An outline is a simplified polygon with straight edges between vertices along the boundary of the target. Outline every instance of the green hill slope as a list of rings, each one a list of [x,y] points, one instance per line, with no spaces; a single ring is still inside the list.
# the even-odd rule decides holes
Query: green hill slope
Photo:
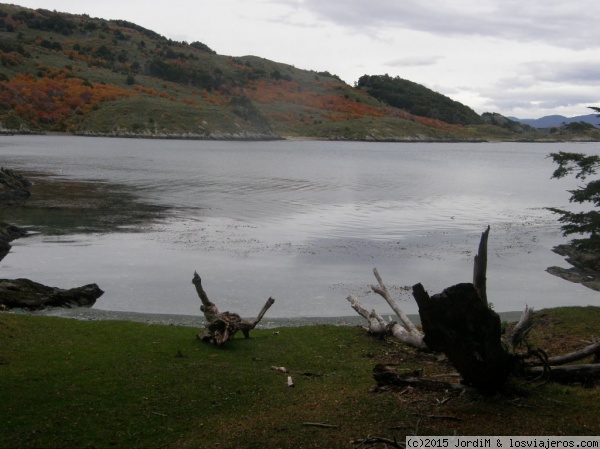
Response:
[[[28,9],[0,3],[0,127],[3,132],[63,132],[87,135],[243,139],[263,139],[293,136],[332,139],[383,140],[471,140],[484,138],[490,134],[489,125],[479,128],[480,118],[474,112],[457,102],[446,103],[431,95],[414,100],[422,105],[406,109],[364,86],[352,87],[327,72],[307,71],[254,56],[234,57],[218,55],[205,44],[172,41],[152,31],[126,21],[107,21],[87,16]],[[506,129],[494,128],[491,135],[509,138],[514,134]]]

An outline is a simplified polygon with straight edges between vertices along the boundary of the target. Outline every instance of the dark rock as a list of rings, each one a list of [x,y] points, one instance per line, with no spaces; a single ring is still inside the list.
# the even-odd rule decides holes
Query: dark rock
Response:
[[[11,170],[0,167],[0,203],[8,204],[17,202],[25,199],[29,197],[30,193],[28,189],[32,184],[22,176],[16,173]],[[0,262],[11,249],[9,242],[15,239],[26,235],[27,232],[15,226],[0,222]]]
[[[31,187],[31,182],[27,180],[22,176],[16,173],[11,170],[0,167],[0,202],[7,203],[18,201],[28,198],[30,196],[29,187]]]
[[[18,279],[14,280],[0,279],[0,308],[6,310],[16,308],[31,310],[39,310],[49,307],[62,307],[66,308],[83,307],[92,307],[96,301],[104,292],[95,284],[90,284],[80,287],[69,289],[62,289],[55,287],[49,287],[27,279]]]
[[[592,252],[581,250],[571,245],[564,244],[554,247],[553,251],[558,254],[565,257],[567,262],[574,266],[571,268],[554,267],[549,267],[546,271],[551,274],[571,282],[579,283],[593,290],[600,291],[600,255]]]
[[[49,307],[61,307],[65,308],[84,307],[92,307],[103,292],[95,283],[76,288],[68,289],[62,289],[55,287],[49,287],[27,279],[5,280],[0,280],[0,310],[7,310],[17,308],[31,310],[39,310]],[[32,184],[22,176],[8,169],[0,168],[0,203],[8,204],[25,199],[30,196],[29,188]],[[10,249],[10,241],[26,235],[26,231],[16,226],[0,222],[0,261],[4,258]]]
[[[11,246],[9,242],[16,239],[27,235],[27,231],[23,229],[16,226],[0,222],[0,261],[7,255],[10,250]]]

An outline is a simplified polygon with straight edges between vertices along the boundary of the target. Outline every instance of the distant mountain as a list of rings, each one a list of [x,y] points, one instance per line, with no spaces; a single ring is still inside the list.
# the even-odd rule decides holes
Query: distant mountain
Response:
[[[585,115],[567,118],[567,117],[560,115],[553,115],[547,116],[537,119],[521,119],[513,117],[509,117],[511,120],[526,124],[536,128],[546,128],[559,127],[566,124],[581,122],[588,123],[600,128],[600,118],[595,114],[588,114],[590,115]]]

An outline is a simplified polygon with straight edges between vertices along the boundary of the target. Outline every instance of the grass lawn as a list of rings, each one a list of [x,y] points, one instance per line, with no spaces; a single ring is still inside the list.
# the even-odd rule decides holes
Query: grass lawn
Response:
[[[310,448],[356,447],[351,441],[374,436],[403,440],[406,435],[600,435],[600,390],[573,385],[511,383],[502,394],[486,397],[471,393],[456,396],[450,393],[409,390],[373,393],[372,370],[376,363],[393,361],[408,369],[422,369],[426,375],[453,371],[446,363],[436,361],[436,356],[370,337],[359,327],[312,326],[253,331],[250,339],[237,338],[220,349],[195,340],[196,329],[115,321],[83,322],[58,318],[4,314],[0,314],[0,410],[3,429],[0,448]],[[536,327],[530,341],[550,351],[550,355],[586,345],[581,341],[600,336],[600,307],[549,309],[535,315],[543,325]],[[288,368],[296,386],[287,387],[287,374],[270,369],[274,365]],[[315,427],[306,423],[330,424],[337,427]]]

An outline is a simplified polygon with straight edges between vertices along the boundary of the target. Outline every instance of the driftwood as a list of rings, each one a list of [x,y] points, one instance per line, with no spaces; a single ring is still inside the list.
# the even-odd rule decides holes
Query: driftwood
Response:
[[[381,277],[376,268],[373,271],[379,285],[371,285],[371,289],[385,299],[386,301],[399,318],[400,323],[393,321],[386,323],[384,319],[374,310],[368,312],[360,303],[356,296],[351,295],[347,298],[354,310],[368,321],[367,332],[380,337],[389,336],[407,345],[421,349],[426,346],[423,340],[423,333],[415,326],[404,312],[400,308],[391,296]]]
[[[203,312],[206,319],[205,330],[202,335],[198,334],[198,338],[202,340],[219,346],[234,338],[235,334],[240,331],[244,334],[245,338],[249,338],[250,331],[256,327],[267,311],[273,304],[275,300],[270,297],[254,320],[242,319],[239,314],[228,312],[220,312],[214,303],[210,301],[202,286],[201,279],[199,275],[195,272],[192,282],[202,303],[199,309]]]
[[[528,379],[541,377],[558,382],[583,382],[598,381],[600,377],[600,341],[578,351],[548,359],[543,350],[530,348],[526,340],[533,323],[533,308],[526,307],[518,323],[510,333],[503,335],[499,316],[489,306],[487,298],[487,250],[490,227],[482,234],[477,255],[474,259],[473,283],[457,284],[431,297],[420,284],[413,285],[413,296],[418,304],[423,333],[416,328],[392,300],[376,269],[374,271],[380,286],[372,286],[372,290],[384,297],[398,316],[402,325],[393,324],[402,330],[396,336],[392,332],[392,323],[386,323],[375,311],[367,312],[353,295],[348,298],[353,308],[369,322],[368,330],[375,335],[392,335],[407,345],[444,353],[463,379],[463,383],[486,393],[500,390],[508,378],[513,375]],[[394,373],[390,367],[378,366],[373,374],[377,382],[433,389],[448,388],[451,384]],[[590,356],[595,356],[594,363],[585,365],[558,366],[582,360]]]

